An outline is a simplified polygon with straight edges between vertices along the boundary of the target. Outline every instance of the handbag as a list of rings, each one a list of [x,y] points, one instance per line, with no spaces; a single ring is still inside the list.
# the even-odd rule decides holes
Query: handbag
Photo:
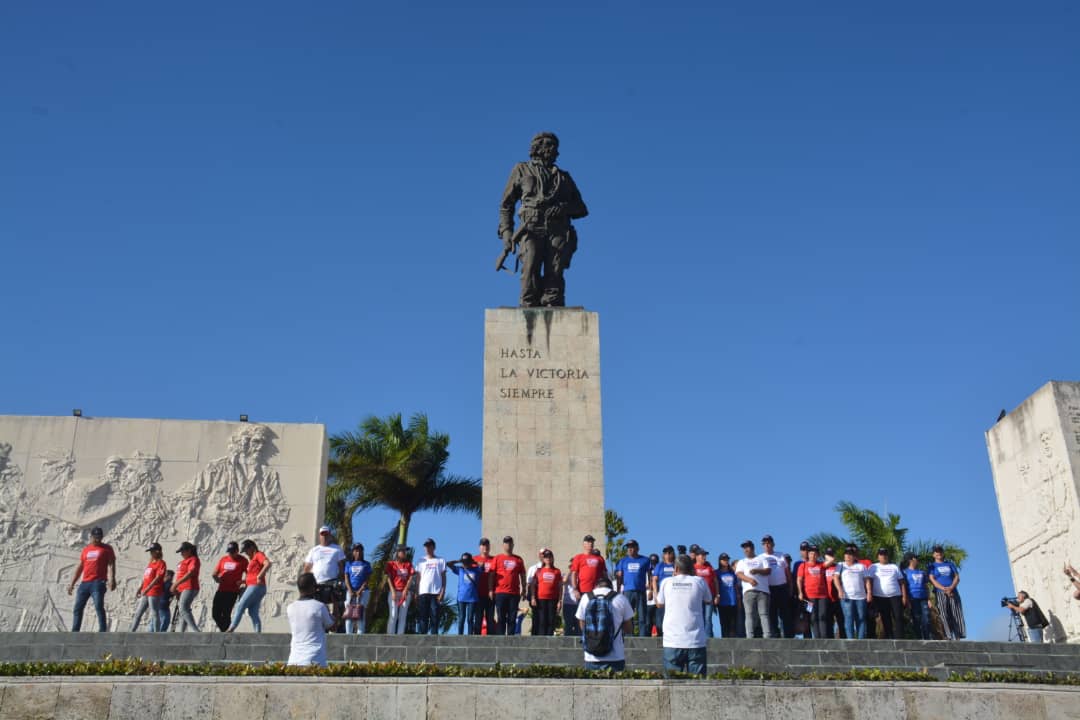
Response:
[[[346,606],[343,617],[348,620],[359,620],[361,616],[362,606],[358,604],[351,603]]]

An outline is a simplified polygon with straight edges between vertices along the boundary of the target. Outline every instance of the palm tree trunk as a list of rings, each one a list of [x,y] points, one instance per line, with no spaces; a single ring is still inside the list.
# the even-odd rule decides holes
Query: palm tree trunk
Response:
[[[398,526],[398,546],[405,546],[407,542],[408,531],[411,520],[411,514],[407,513],[402,513],[400,516]]]

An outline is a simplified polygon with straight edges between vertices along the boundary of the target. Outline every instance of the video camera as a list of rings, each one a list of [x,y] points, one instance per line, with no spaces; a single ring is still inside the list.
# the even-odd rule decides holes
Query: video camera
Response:
[[[1014,605],[1019,605],[1019,600],[1015,597],[1003,597],[1000,601],[1000,607],[1004,608],[1011,604]]]

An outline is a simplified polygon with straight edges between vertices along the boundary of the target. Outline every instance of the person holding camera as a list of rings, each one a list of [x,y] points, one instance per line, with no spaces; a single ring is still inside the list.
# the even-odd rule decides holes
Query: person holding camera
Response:
[[[318,585],[316,597],[330,609],[336,624],[344,614],[345,588],[345,567],[347,560],[342,548],[336,543],[331,527],[324,525],[319,530],[319,545],[314,546],[305,559],[302,573],[313,573]]]
[[[1015,599],[1003,599],[1004,605],[1014,612],[1019,614],[1022,619],[1026,632],[1027,642],[1038,644],[1043,643],[1043,631],[1050,624],[1036,602],[1024,591],[1018,591]]]

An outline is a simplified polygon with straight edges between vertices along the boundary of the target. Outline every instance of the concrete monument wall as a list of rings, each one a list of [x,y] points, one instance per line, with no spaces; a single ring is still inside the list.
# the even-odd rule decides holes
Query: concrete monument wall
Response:
[[[598,315],[579,308],[530,309],[526,308],[502,308],[486,310],[484,372],[483,495],[482,524],[484,536],[491,538],[493,553],[499,553],[503,535],[514,535],[517,551],[530,565],[536,562],[539,547],[552,548],[557,566],[565,569],[572,555],[580,551],[582,538],[587,533],[594,535],[601,550],[605,539]]]
[[[288,630],[284,608],[295,595],[295,577],[322,521],[328,444],[324,425],[100,418],[0,416],[0,630],[62,630],[70,628],[72,599],[65,591],[93,526],[101,526],[117,555],[117,590],[105,596],[112,629],[128,629],[151,542],[161,542],[169,569],[177,567],[179,543],[187,539],[199,546],[202,589],[194,607],[202,628],[212,622],[208,612],[215,587],[211,574],[228,541],[253,538],[274,564],[262,613],[265,630]],[[83,630],[96,629],[98,621],[90,603],[83,618]]]
[[[986,436],[999,508],[1015,590],[1026,590],[1037,601],[1052,623],[1056,639],[1080,642],[1080,602],[1072,597],[1072,588],[1063,572],[1064,562],[1080,563],[1080,382],[1049,382],[989,430]]]

